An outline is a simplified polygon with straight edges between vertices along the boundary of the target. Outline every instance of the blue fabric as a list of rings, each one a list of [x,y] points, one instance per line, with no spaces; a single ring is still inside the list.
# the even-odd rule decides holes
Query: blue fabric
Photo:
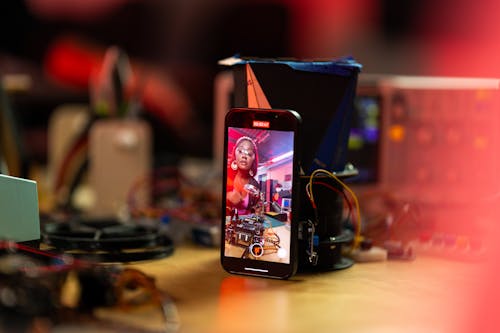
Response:
[[[296,70],[314,72],[329,74],[334,74],[342,76],[349,76],[360,71],[362,67],[362,65],[358,63],[350,56],[336,59],[321,61],[304,61],[281,59],[251,58],[246,59],[235,56],[231,59],[233,60],[232,65],[251,63],[272,63],[288,65],[289,66]]]

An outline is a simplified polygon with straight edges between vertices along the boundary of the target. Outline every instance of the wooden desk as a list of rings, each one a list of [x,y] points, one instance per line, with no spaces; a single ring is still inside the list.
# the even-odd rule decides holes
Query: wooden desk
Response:
[[[173,297],[177,307],[181,326],[180,332],[368,332],[398,333],[405,332],[458,332],[470,315],[470,309],[474,304],[472,294],[481,278],[482,271],[480,263],[461,262],[429,257],[419,257],[413,261],[390,261],[374,263],[359,263],[345,270],[324,273],[300,274],[287,281],[237,276],[226,273],[219,265],[219,250],[202,248],[187,245],[177,248],[173,256],[157,261],[132,265],[155,276],[159,287]]]

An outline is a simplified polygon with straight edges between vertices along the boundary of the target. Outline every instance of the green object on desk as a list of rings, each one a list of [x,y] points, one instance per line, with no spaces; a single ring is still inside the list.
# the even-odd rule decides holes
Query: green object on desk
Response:
[[[0,174],[0,238],[4,240],[12,240],[18,242],[40,240],[40,223],[38,203],[37,185],[35,181]]]

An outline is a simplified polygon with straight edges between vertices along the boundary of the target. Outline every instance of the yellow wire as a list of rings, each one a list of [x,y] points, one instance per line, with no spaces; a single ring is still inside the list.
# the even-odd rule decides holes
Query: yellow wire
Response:
[[[323,173],[332,178],[336,180],[351,196],[354,201],[356,210],[357,220],[357,227],[355,231],[355,235],[352,249],[356,249],[358,246],[361,239],[361,218],[359,202],[357,197],[353,191],[344,183],[333,173],[327,170],[321,169],[317,169],[312,172],[308,185],[309,189],[308,193],[312,202],[315,206],[313,193],[312,188],[312,184],[314,176],[319,173]]]

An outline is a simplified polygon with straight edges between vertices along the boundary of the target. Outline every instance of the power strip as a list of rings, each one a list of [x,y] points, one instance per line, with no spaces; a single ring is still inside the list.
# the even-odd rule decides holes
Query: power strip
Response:
[[[481,260],[486,257],[485,256],[486,249],[480,239],[475,238],[462,235],[447,234],[441,233],[437,233],[430,235],[423,235],[420,237],[409,242],[409,244],[417,256],[424,255],[440,257],[448,259],[472,261]]]

